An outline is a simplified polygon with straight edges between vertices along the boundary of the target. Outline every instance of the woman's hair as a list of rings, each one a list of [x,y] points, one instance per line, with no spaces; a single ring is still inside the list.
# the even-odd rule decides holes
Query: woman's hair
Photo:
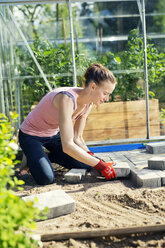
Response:
[[[103,66],[103,65],[97,63],[93,63],[95,64],[90,65],[86,71],[84,75],[84,86],[87,87],[92,81],[96,83],[96,85],[101,85],[102,81],[104,81],[108,80],[113,84],[117,84],[116,79],[112,72],[108,69]]]

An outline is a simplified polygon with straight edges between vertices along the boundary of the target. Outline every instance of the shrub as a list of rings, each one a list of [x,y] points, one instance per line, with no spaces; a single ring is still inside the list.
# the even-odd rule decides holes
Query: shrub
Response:
[[[14,189],[21,190],[20,186],[24,183],[22,180],[18,180],[14,175],[14,165],[19,162],[16,161],[17,145],[12,138],[13,136],[13,129],[11,123],[8,119],[4,114],[0,114],[0,248],[34,248],[38,246],[37,242],[33,240],[30,236],[32,229],[36,228],[35,219],[39,219],[44,216],[44,212],[41,214],[38,208],[34,207],[34,202],[28,201],[26,202],[19,197],[15,195]],[[11,116],[11,120],[15,122],[17,116],[14,112]]]

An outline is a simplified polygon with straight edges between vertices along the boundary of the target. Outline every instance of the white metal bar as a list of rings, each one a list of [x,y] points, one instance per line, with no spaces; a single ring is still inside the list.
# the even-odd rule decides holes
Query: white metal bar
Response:
[[[10,16],[18,31],[26,46],[34,61],[36,65],[44,80],[47,86],[50,91],[52,90],[52,88],[49,83],[43,71],[36,58],[33,52],[26,39],[18,24],[15,19],[10,9],[9,8],[8,6],[7,9],[8,7],[8,12]]]
[[[147,139],[150,139],[150,129],[149,112],[149,103],[148,86],[148,75],[147,58],[147,43],[146,32],[146,28],[145,11],[145,0],[142,0],[141,8],[142,10],[142,19],[143,35],[143,41],[144,57],[144,69],[145,85],[145,90],[146,106],[146,117],[147,133]]]
[[[6,37],[6,31],[4,26],[2,26],[0,32],[1,32],[0,37],[0,41],[1,45],[0,43],[1,54],[2,64],[1,63],[2,71],[2,79],[5,76],[7,79],[2,81],[4,93],[4,97],[5,105],[4,103],[5,109],[5,114],[6,114],[8,118],[9,116],[9,108],[8,91],[7,83],[8,78],[8,74],[7,71],[8,71],[5,64],[5,57],[6,57],[5,55],[6,49],[4,45],[5,43],[7,46],[6,42],[7,44]],[[3,15],[5,15],[5,11],[3,6],[2,9]]]
[[[111,36],[103,37],[102,41],[105,42],[122,41],[127,41],[128,39],[128,35],[117,35],[115,36]],[[92,42],[96,44],[97,40],[97,37],[91,37],[87,38],[89,37],[80,38],[79,36],[79,44],[82,43],[92,43]],[[150,38],[155,39],[163,39],[165,38],[165,34],[149,34],[148,32],[147,36]],[[62,44],[64,43],[64,39],[58,39],[57,41],[56,39],[56,44]],[[21,41],[17,41],[17,44],[18,46],[23,44],[23,42]],[[66,43],[70,43],[70,39],[66,39]],[[54,39],[49,39],[50,42],[54,43]],[[32,42],[32,40],[29,40],[28,43],[31,44]]]
[[[53,3],[68,2],[68,0],[46,0],[48,1],[44,0],[1,0],[0,3],[0,5],[7,5],[24,4],[36,4],[40,3],[44,4]],[[95,0],[95,2],[121,2],[121,0],[99,0]],[[92,2],[92,0],[72,0],[72,2],[81,2],[79,3],[88,2]],[[122,0],[124,2],[134,2],[137,0]]]
[[[140,3],[141,0],[137,0],[137,3],[140,15],[141,22],[143,22],[142,13],[141,1]]]
[[[5,107],[4,92],[3,81],[2,70],[2,66],[1,57],[0,59],[0,112],[4,113],[3,114],[7,113],[5,111]]]
[[[76,70],[75,56],[74,41],[73,26],[72,14],[72,10],[71,1],[69,0],[68,4],[69,12],[69,17],[70,29],[71,45],[72,56],[73,70],[73,74],[74,86],[77,86]]]

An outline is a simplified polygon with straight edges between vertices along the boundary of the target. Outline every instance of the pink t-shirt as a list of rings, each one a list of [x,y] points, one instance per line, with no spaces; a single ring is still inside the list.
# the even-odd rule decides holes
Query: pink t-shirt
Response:
[[[76,88],[72,87],[61,87],[63,88],[58,88],[52,91],[45,95],[32,111],[30,112],[20,127],[21,131],[27,134],[34,136],[45,137],[49,137],[54,135],[58,133],[59,132],[58,111],[55,107],[53,103],[53,100],[56,95],[62,91],[66,91],[70,93],[74,98],[74,104],[75,102],[74,110],[76,110],[77,106],[77,97]],[[79,117],[86,112],[89,106],[87,106],[79,116]]]

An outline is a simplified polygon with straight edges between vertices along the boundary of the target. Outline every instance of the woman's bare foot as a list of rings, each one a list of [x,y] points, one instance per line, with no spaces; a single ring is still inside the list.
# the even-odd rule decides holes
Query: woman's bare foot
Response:
[[[23,169],[21,169],[19,174],[22,176],[23,175],[30,174],[29,168],[27,167]]]
[[[30,173],[29,168],[27,164],[27,160],[25,155],[23,152],[23,156],[20,169],[20,175],[25,175]]]

